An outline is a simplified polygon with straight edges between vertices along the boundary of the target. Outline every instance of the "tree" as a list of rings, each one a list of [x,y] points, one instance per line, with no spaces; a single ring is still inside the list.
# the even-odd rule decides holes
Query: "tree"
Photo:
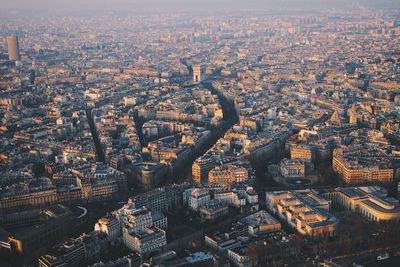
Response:
[[[32,171],[34,175],[36,178],[41,176],[41,175],[45,173],[45,166],[43,162],[39,161],[38,161],[34,163],[32,167]]]

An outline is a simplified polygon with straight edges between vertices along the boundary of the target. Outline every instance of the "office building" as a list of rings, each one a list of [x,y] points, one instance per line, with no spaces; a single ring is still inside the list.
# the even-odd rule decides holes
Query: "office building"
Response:
[[[214,159],[210,156],[203,156],[203,157],[196,159],[192,166],[192,176],[194,181],[199,184],[203,184],[207,182],[209,173],[215,165],[215,163]]]
[[[267,212],[263,210],[261,210],[248,216],[244,218],[239,221],[239,224],[244,226],[247,227],[247,231],[249,236],[254,236],[260,233],[263,233],[277,230],[281,229],[281,224],[272,216]]]
[[[130,249],[138,253],[143,254],[147,254],[153,252],[151,251],[159,250],[165,245],[167,244],[166,239],[165,231],[161,229],[154,227],[150,227],[139,233],[130,233],[125,227],[123,230],[123,236],[124,244]]]
[[[335,149],[333,156],[333,170],[340,175],[346,184],[376,183],[388,183],[393,181],[394,171],[391,162],[391,158],[383,151],[375,149],[367,149],[350,148],[348,149]]]
[[[203,207],[199,208],[199,212],[202,218],[203,218],[207,220],[213,220],[228,214],[228,208],[227,204],[224,203],[219,200],[215,199],[213,199],[206,203]]]
[[[55,249],[54,253],[44,255],[39,258],[39,267],[50,267],[73,266],[80,266],[84,264],[85,260],[85,250],[83,240],[81,237],[76,239],[70,239],[65,242],[60,246]]]
[[[132,204],[135,208],[140,209],[138,208],[146,207],[153,211],[166,212],[168,207],[167,202],[166,193],[164,189],[158,188],[138,195],[130,198],[128,203]]]
[[[3,250],[8,250],[8,255],[30,255],[40,249],[42,249],[50,246],[60,238],[61,238],[71,230],[71,225],[74,216],[69,209],[61,205],[56,205],[54,206],[40,210],[34,210],[5,215],[2,224],[4,228],[0,227],[0,231],[4,230],[5,235],[1,236],[0,243],[0,248]]]
[[[193,189],[189,196],[189,208],[193,210],[197,211],[207,203],[210,201],[210,194],[208,190],[209,189],[201,188],[197,188]]]
[[[284,220],[301,234],[312,237],[329,236],[334,236],[338,221],[333,215],[329,213],[330,207],[330,201],[321,196],[313,190],[299,190],[297,191],[282,191],[266,192],[266,200],[267,208],[273,213],[279,216],[283,220]]]
[[[108,239],[111,241],[116,241],[121,235],[121,230],[119,221],[113,216],[112,215],[108,215],[104,217],[98,220],[98,221],[95,225],[94,230],[100,232],[106,233],[108,235]]]
[[[378,222],[391,220],[400,221],[400,205],[398,200],[387,196],[387,190],[378,186],[367,186],[363,187],[353,187],[337,188],[331,192],[325,193],[325,196],[331,200],[333,205],[358,213],[370,220]]]

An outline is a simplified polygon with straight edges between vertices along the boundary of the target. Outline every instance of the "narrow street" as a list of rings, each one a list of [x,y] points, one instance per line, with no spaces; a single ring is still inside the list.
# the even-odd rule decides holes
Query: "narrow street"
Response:
[[[94,143],[95,144],[97,161],[100,162],[105,162],[105,157],[103,149],[101,145],[97,130],[96,129],[93,118],[92,113],[91,115],[92,110],[90,109],[86,109],[86,114],[90,129]]]

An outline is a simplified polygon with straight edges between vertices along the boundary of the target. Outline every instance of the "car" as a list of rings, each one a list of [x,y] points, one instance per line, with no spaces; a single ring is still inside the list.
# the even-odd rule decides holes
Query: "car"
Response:
[[[383,254],[378,256],[377,259],[379,261],[385,260],[390,258],[390,254],[389,253],[385,253]]]

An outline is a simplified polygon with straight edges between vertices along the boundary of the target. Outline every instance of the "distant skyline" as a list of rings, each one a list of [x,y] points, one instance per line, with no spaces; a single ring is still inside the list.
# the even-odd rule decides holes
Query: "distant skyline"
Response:
[[[168,12],[217,12],[232,11],[261,10],[308,9],[312,10],[318,8],[328,7],[343,8],[347,8],[351,6],[361,5],[374,6],[380,8],[397,8],[399,4],[399,0],[360,0],[356,1],[334,0],[234,0],[11,0],[0,0],[0,13],[7,13],[19,11],[25,14],[34,15],[34,12],[42,12],[63,15],[77,14],[84,15],[90,15],[103,14],[112,12],[121,13],[129,13]]]

